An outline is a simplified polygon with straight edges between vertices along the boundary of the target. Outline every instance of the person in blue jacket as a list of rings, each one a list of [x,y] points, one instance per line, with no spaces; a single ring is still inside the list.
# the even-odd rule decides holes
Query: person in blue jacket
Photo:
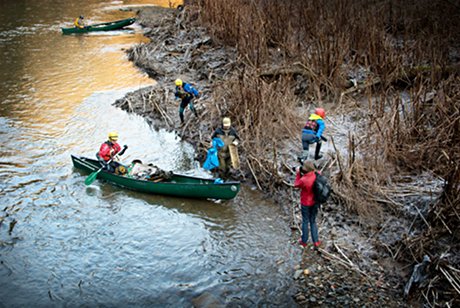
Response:
[[[324,108],[316,108],[314,113],[310,115],[308,120],[302,130],[302,142],[303,152],[299,160],[302,162],[308,159],[309,152],[309,148],[310,144],[316,143],[316,146],[314,159],[317,160],[323,156],[320,153],[321,147],[321,143],[322,135],[325,129],[325,125],[324,120],[326,116]]]
[[[197,118],[198,116],[197,112],[193,104],[193,99],[199,97],[199,93],[191,84],[183,82],[181,79],[176,79],[175,82],[176,87],[175,90],[175,97],[181,99],[181,102],[179,108],[179,116],[182,125],[184,122],[184,112],[186,107],[189,106],[190,110],[194,113]]]

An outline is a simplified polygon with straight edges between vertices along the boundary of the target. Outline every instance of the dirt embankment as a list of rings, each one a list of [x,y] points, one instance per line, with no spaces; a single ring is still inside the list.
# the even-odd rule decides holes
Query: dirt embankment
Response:
[[[133,47],[129,52],[129,59],[157,81],[157,85],[136,91],[117,101],[115,105],[129,112],[134,112],[143,116],[157,128],[165,128],[175,132],[184,140],[196,146],[197,160],[203,161],[210,135],[220,123],[223,116],[231,115],[244,140],[241,150],[243,165],[239,179],[249,181],[274,197],[284,209],[293,229],[293,242],[298,236],[300,220],[297,207],[298,195],[291,187],[293,175],[290,169],[300,148],[298,131],[286,135],[282,144],[272,146],[287,149],[277,154],[263,152],[256,157],[248,150],[253,145],[250,140],[256,137],[245,134],[257,117],[242,108],[239,113],[230,113],[227,94],[220,85],[226,82],[228,76],[238,76],[241,83],[248,82],[244,67],[237,57],[236,49],[216,43],[203,27],[196,22],[198,17],[175,10],[156,8],[144,8],[139,13],[139,20],[146,30],[145,34],[152,42]],[[383,244],[397,242],[400,234],[413,232],[410,222],[415,215],[409,211],[389,209],[385,222],[369,228],[357,216],[347,213],[343,206],[329,204],[324,206],[319,218],[320,237],[325,241],[319,253],[308,249],[303,250],[303,260],[294,271],[293,279],[298,287],[298,294],[293,294],[300,305],[379,306],[403,306],[402,293],[405,281],[412,268],[400,268],[391,250]],[[336,114],[329,114],[328,134],[334,136],[334,143],[327,144],[323,150],[333,152],[318,163],[328,173],[341,163],[336,147],[346,147],[349,127],[356,127],[353,118],[356,114],[340,115],[338,109]],[[185,114],[186,124],[179,127],[178,101],[174,99],[174,81],[177,77],[195,85],[202,95],[196,106],[199,115],[196,119],[188,109]],[[298,117],[293,116],[288,122],[301,123],[306,115],[309,105],[303,103],[292,108]],[[279,184],[266,190],[266,179],[258,178],[256,167],[272,174],[272,180]],[[427,182],[432,183],[432,189],[422,192],[427,195],[441,191],[439,185],[427,177]],[[267,171],[264,166],[270,159],[282,167]],[[303,92],[306,82],[300,75],[296,92]],[[281,74],[279,70],[267,70],[259,75]],[[408,185],[403,193],[407,194],[418,189]],[[403,204],[400,200],[383,200],[389,204]],[[282,123],[273,123],[273,127],[290,125]]]
[[[129,112],[135,112],[147,118],[157,128],[164,128],[177,133],[183,140],[192,144],[196,147],[198,155],[203,155],[204,151],[209,145],[211,133],[221,124],[222,115],[219,111],[221,102],[215,102],[213,98],[213,80],[225,78],[226,72],[233,70],[235,64],[234,60],[235,54],[231,49],[220,46],[214,46],[210,37],[206,32],[205,28],[191,25],[185,22],[182,11],[156,7],[142,9],[139,13],[138,20],[145,28],[145,34],[152,42],[135,46],[129,52],[129,59],[148,74],[152,78],[156,80],[157,85],[136,91],[117,101],[115,105]],[[180,102],[174,96],[174,81],[178,78],[193,85],[200,91],[200,99],[193,102],[198,112],[198,119],[193,115],[187,107],[185,111],[185,125],[181,126],[178,111]],[[196,159],[202,160],[203,156]]]

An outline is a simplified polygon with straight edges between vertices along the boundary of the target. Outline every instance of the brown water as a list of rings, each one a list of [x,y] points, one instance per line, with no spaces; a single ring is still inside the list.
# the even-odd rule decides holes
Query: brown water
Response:
[[[128,114],[112,106],[113,102],[127,92],[154,83],[130,63],[122,49],[145,41],[140,27],[135,24],[127,30],[84,35],[62,36],[60,28],[70,26],[75,17],[82,14],[92,23],[132,17],[134,13],[119,8],[150,4],[167,5],[168,1],[50,1],[0,0],[0,141],[0,307],[75,306],[198,306],[208,299],[229,306],[293,306],[291,283],[293,264],[299,261],[300,251],[289,243],[290,231],[278,207],[246,186],[235,200],[220,203],[147,195],[118,189],[106,183],[96,182],[88,188],[84,184],[85,175],[71,166],[70,153],[93,157],[108,131],[119,130],[121,143],[130,145],[124,159],[139,158],[168,170],[199,175],[207,175],[193,162],[194,150],[190,145],[180,142],[173,134],[154,130],[140,117]]]

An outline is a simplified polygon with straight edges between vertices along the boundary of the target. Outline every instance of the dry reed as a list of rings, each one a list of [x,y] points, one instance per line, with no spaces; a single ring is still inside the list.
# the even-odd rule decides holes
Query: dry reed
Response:
[[[293,135],[299,120],[292,111],[300,100],[314,101],[318,104],[328,101],[342,103],[360,90],[370,98],[362,117],[367,124],[367,131],[363,133],[366,142],[359,146],[350,138],[349,153],[361,152],[358,160],[355,155],[345,158],[333,180],[337,200],[364,217],[382,205],[396,206],[391,196],[381,190],[393,173],[403,170],[418,172],[428,170],[445,181],[443,194],[437,203],[432,206],[426,219],[427,232],[419,238],[406,240],[402,245],[408,248],[409,254],[402,254],[407,262],[420,261],[424,254],[438,257],[439,265],[430,275],[432,283],[420,292],[424,299],[433,306],[441,302],[458,305],[458,271],[459,260],[450,257],[449,263],[430,245],[437,241],[452,242],[459,237],[456,226],[460,223],[459,193],[460,177],[459,71],[458,67],[460,32],[460,6],[453,1],[431,0],[394,0],[382,1],[352,0],[285,1],[267,0],[230,0],[222,2],[199,0],[199,7],[201,19],[209,28],[215,41],[236,47],[242,72],[218,86],[220,106],[213,116],[231,115],[241,130],[246,161],[259,186],[274,191],[283,178],[279,175],[280,163],[276,161],[277,150],[283,143],[283,138]],[[296,92],[294,84],[305,83],[304,89]],[[403,99],[400,94],[402,85],[410,99]],[[354,84],[354,89],[344,91]],[[394,167],[386,168],[390,162]]]

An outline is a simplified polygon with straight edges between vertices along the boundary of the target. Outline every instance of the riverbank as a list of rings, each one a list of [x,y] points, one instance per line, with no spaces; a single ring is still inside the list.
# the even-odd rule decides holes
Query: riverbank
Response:
[[[224,84],[234,84],[230,77],[238,79],[242,82],[252,82],[246,75],[245,67],[237,57],[237,50],[212,39],[205,28],[197,22],[197,13],[156,8],[140,10],[139,21],[146,29],[146,36],[150,38],[150,43],[136,46],[129,51],[129,59],[157,81],[157,85],[128,94],[114,104],[129,112],[134,112],[143,116],[156,128],[164,128],[175,132],[182,140],[190,143],[195,147],[198,161],[202,162],[213,130],[218,127],[223,116],[230,114],[240,132],[243,140],[241,147],[242,171],[238,178],[259,189],[276,200],[284,210],[293,230],[293,245],[298,237],[300,219],[297,208],[298,193],[292,189],[293,175],[289,168],[296,164],[296,157],[299,150],[299,131],[288,127],[291,123],[273,123],[273,128],[264,127],[276,131],[277,125],[287,127],[285,138],[273,147],[273,152],[264,151],[255,156],[251,151],[263,137],[247,134],[256,123],[259,115],[242,108],[235,110],[228,104],[229,97]],[[405,304],[402,297],[405,280],[410,273],[410,268],[404,268],[396,262],[391,250],[385,250],[385,243],[397,243],[402,233],[410,232],[413,215],[409,209],[385,209],[375,214],[387,217],[382,221],[366,222],[339,203],[331,202],[324,206],[319,218],[320,235],[324,243],[318,253],[310,249],[299,249],[303,260],[291,273],[298,290],[293,296],[300,305],[320,305],[401,306]],[[318,163],[325,173],[331,175],[340,167],[340,153],[350,154],[347,148],[349,127],[358,127],[354,120],[359,114],[351,112],[344,116],[344,107],[328,112],[328,134],[335,139],[324,146],[324,152],[330,153]],[[174,81],[177,77],[195,85],[202,94],[202,98],[196,103],[199,116],[195,117],[186,111],[186,125],[179,127],[178,101],[174,100]],[[292,106],[287,98],[283,110],[278,108],[279,113],[291,109],[289,121],[299,128],[313,104],[305,102]],[[428,175],[425,180],[431,187],[434,195],[440,192],[440,184]],[[272,162],[276,167],[266,173],[271,173],[271,178],[265,178],[254,168],[267,169],[267,162]],[[302,92],[305,79],[301,75],[297,91]],[[259,75],[279,74],[268,69]],[[370,204],[367,211],[372,212]]]

